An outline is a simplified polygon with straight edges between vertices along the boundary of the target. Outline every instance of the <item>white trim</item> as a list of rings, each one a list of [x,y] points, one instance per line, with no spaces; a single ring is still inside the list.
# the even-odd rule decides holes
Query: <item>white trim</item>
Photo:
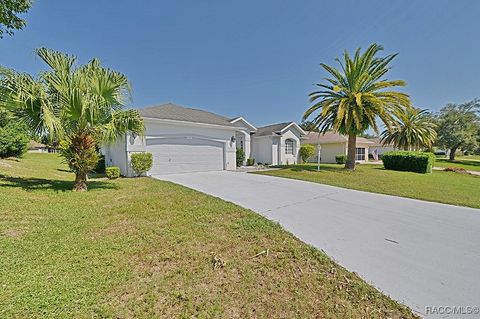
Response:
[[[283,129],[279,132],[283,134],[285,131],[293,125],[300,133],[302,135],[306,135],[306,132],[295,122],[291,122],[291,123],[283,128]]]
[[[176,134],[172,134],[172,135],[152,136],[145,136],[146,141],[160,139],[195,139],[204,140],[222,143],[226,143],[230,141],[222,139],[216,139],[205,136],[199,135],[194,135]]]
[[[229,122],[232,123],[232,124],[238,122],[240,120],[242,121],[249,126],[252,130],[253,131],[257,131],[257,128],[250,123],[242,117],[238,117],[234,119]]]
[[[204,123],[196,122],[181,121],[177,120],[163,119],[155,118],[143,117],[144,120],[154,122],[161,123],[174,124],[178,124],[188,126],[192,126],[209,127],[221,129],[239,131],[247,129],[244,127],[238,127],[222,125]]]

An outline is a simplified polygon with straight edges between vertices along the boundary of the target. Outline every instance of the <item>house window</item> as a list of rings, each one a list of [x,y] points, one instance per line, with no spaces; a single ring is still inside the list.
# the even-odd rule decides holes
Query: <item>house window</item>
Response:
[[[361,161],[365,160],[365,148],[356,148],[355,156],[355,160],[363,160]]]
[[[294,141],[290,139],[287,139],[285,142],[285,154],[290,154],[294,155]]]

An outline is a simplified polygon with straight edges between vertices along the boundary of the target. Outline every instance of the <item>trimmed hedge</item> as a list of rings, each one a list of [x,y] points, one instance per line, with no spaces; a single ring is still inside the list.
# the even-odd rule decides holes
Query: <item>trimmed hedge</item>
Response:
[[[131,165],[134,171],[136,172],[137,176],[140,176],[144,174],[151,169],[151,168],[153,164],[153,158],[151,153],[134,153],[132,154],[131,155]]]
[[[253,166],[255,163],[255,159],[253,158],[248,158],[247,161],[246,165],[249,166]]]
[[[391,151],[383,154],[382,159],[385,169],[391,170],[404,171],[408,171],[422,173],[428,173],[432,172],[432,168],[434,164],[435,159],[435,155],[432,153],[423,152],[401,151]]]
[[[245,159],[245,154],[242,148],[237,148],[236,153],[236,166],[238,167],[242,166],[243,162]]]
[[[339,164],[345,164],[347,159],[347,156],[344,154],[339,154],[335,156],[336,163]]]
[[[119,177],[120,175],[120,168],[115,166],[110,166],[112,167],[107,167],[106,166],[105,171],[107,178],[111,179],[115,179]]]

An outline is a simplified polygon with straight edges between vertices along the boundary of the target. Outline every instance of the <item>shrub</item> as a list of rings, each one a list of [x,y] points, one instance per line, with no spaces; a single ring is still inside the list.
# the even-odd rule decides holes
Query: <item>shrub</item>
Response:
[[[255,159],[253,158],[248,158],[247,161],[247,166],[253,166],[255,163]]]
[[[238,167],[242,166],[244,159],[245,161],[245,156],[244,152],[242,148],[237,148],[236,153],[236,166]]]
[[[403,171],[409,171],[421,173],[426,173],[431,172],[434,162],[436,156],[432,153],[418,152],[404,151],[391,151],[383,154],[382,159],[385,169]]]
[[[27,134],[24,126],[15,121],[8,121],[4,126],[0,126],[0,158],[13,157],[20,157],[26,152],[28,148],[28,144],[30,140]]]
[[[115,166],[110,166],[112,167],[107,167],[106,166],[105,171],[107,178],[111,179],[115,179],[119,177],[120,175],[120,168]]]
[[[347,156],[344,154],[337,154],[335,157],[336,163],[339,164],[345,164],[347,159]]]
[[[105,161],[105,156],[102,154],[99,155],[99,160],[96,166],[93,170],[94,173],[102,174],[105,173],[105,166],[106,168]]]
[[[315,146],[311,144],[303,144],[305,145],[301,145],[299,151],[300,157],[302,161],[303,162],[307,162],[307,160],[315,154],[315,150],[316,150]]]
[[[153,164],[153,158],[151,153],[135,153],[131,154],[131,165],[133,169],[137,174],[137,176],[141,176],[149,170],[150,170]]]

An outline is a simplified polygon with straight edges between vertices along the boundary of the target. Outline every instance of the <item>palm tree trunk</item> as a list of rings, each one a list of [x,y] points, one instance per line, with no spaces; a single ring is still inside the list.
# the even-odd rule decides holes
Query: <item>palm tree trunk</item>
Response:
[[[355,168],[355,163],[356,143],[356,134],[349,134],[348,139],[348,140],[347,160],[345,164],[345,169],[354,170]]]
[[[73,191],[87,191],[87,182],[86,184],[87,178],[87,174],[83,172],[76,172],[75,175],[75,182],[74,184]]]
[[[450,161],[454,161],[455,159],[455,154],[458,148],[458,146],[455,146],[450,149],[449,159]]]

